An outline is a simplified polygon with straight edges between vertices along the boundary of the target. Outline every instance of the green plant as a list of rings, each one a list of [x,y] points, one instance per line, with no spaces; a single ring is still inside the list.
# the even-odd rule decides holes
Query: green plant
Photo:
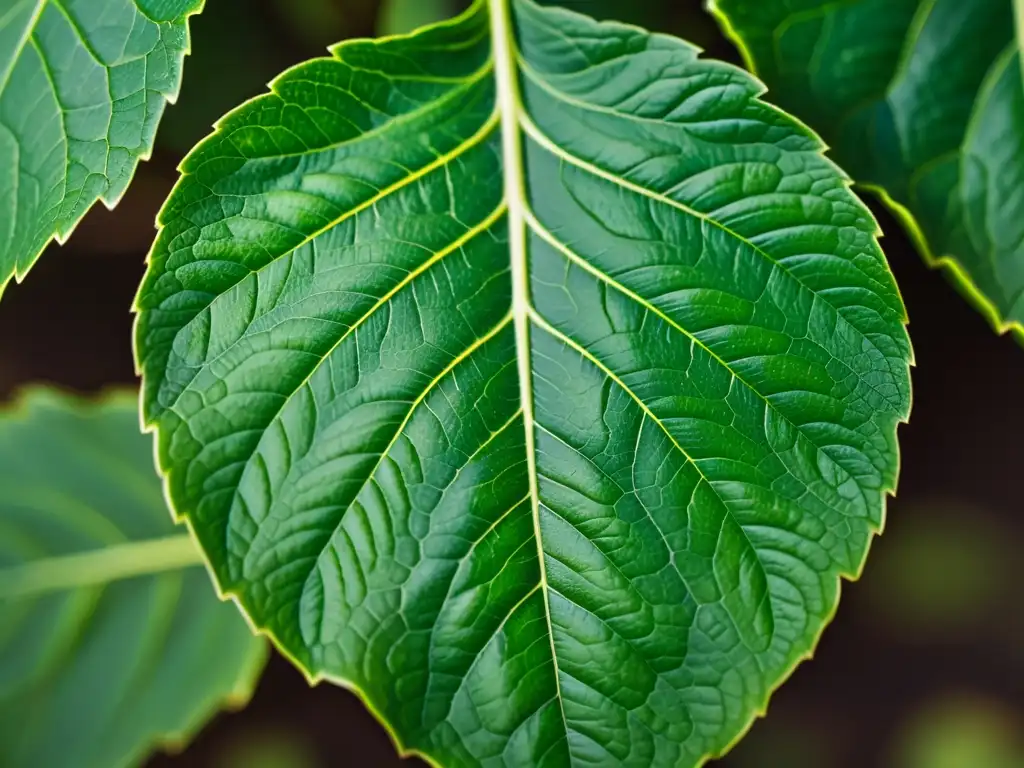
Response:
[[[811,651],[837,607],[841,577],[857,578],[898,476],[897,425],[909,417],[911,352],[902,300],[877,242],[878,226],[811,129],[764,101],[762,84],[736,67],[707,59],[682,40],[524,0],[478,0],[463,14],[404,35],[343,42],[274,79],[269,91],[226,115],[182,163],[180,179],[164,205],[136,305],[135,347],[144,427],[155,433],[157,461],[174,518],[189,530],[153,544],[120,544],[127,566],[48,526],[29,543],[20,496],[32,483],[11,474],[0,488],[0,644],[17,642],[20,619],[54,592],[70,606],[109,581],[111,593],[188,578],[188,598],[214,615],[213,590],[188,567],[206,561],[218,589],[310,679],[351,687],[383,722],[402,751],[441,765],[698,765],[727,751],[765,708],[770,694]],[[0,232],[15,232],[0,259],[19,279],[52,233],[63,238],[93,200],[115,201],[150,142],[164,100],[176,91],[192,1],[115,0],[100,14],[84,0],[21,0],[0,19],[0,61],[18,59],[0,93],[0,119],[28,103],[23,75],[39,50],[75,74],[63,51],[106,73],[111,98],[61,112],[66,160],[50,202],[24,206],[24,162],[0,186]],[[34,395],[0,422],[0,440],[49,441],[77,478],[81,435],[102,432],[94,458],[106,470],[130,458],[133,473],[31,502],[71,527],[88,523],[69,510],[93,493],[129,541],[173,534],[173,523],[137,517],[158,509],[122,400],[73,407],[61,397]],[[102,765],[137,759],[141,743],[193,731],[213,695],[249,692],[264,649],[230,607],[215,612],[238,649],[217,678],[198,674],[188,707],[114,737],[95,727],[87,744]],[[718,0],[737,33],[766,29],[783,4]],[[65,718],[52,669],[47,685],[0,692],[0,713],[30,697]],[[28,739],[10,741],[14,764],[50,764]],[[27,452],[11,462],[49,477],[66,469]],[[782,97],[798,116],[819,108],[796,103],[806,62]],[[142,135],[118,166],[116,132]],[[75,33],[63,48],[46,36],[49,23]],[[157,49],[168,63],[156,86],[147,79]],[[958,205],[949,186],[934,189],[934,205]],[[165,610],[156,593],[138,596],[140,610]],[[214,619],[193,618],[186,630],[211,633]],[[381,23],[403,31],[400,2]],[[67,652],[59,663],[87,666],[88,654]],[[845,168],[862,146],[836,147]],[[89,675],[129,674],[88,665]],[[57,104],[65,92],[49,66]]]
[[[712,6],[739,44],[751,68],[767,82],[777,103],[813,125],[831,146],[835,158],[861,184],[877,193],[900,215],[929,263],[946,267],[960,288],[998,330],[1021,333],[1024,314],[1024,90],[1020,44],[1024,29],[1021,0],[860,0],[846,4],[819,0],[712,0]]]
[[[99,767],[135,763],[155,744],[181,747],[222,702],[238,707],[247,701],[267,654],[266,644],[253,637],[230,606],[220,603],[210,589],[199,553],[186,532],[177,531],[166,513],[159,483],[152,473],[147,440],[138,433],[134,394],[115,393],[92,405],[46,390],[35,390],[3,415],[0,427],[0,761],[5,766]]]
[[[188,50],[187,17],[199,11],[203,0],[115,0],[99,5],[93,0],[6,0],[0,8],[0,138],[0,165],[3,174],[0,189],[0,290],[13,277],[21,281],[51,238],[64,242],[85,213],[98,199],[111,208],[122,196],[140,159],[148,157],[158,122],[168,101],[173,101],[180,86],[182,61]]]

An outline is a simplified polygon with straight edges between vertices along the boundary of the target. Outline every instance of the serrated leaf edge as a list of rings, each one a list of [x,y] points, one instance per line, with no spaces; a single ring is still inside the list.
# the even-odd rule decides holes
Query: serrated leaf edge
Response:
[[[349,44],[370,40],[378,43],[387,41],[414,37],[424,30],[452,26],[471,16],[486,3],[492,15],[493,64],[498,82],[498,117],[501,121],[503,134],[502,143],[505,159],[521,156],[519,120],[507,120],[501,110],[501,104],[518,91],[517,80],[513,77],[511,87],[507,82],[503,88],[501,81],[509,75],[501,73],[506,67],[515,75],[514,59],[506,53],[504,64],[498,53],[499,46],[503,52],[514,50],[513,31],[510,19],[509,0],[474,0],[466,11],[449,20],[422,27],[409,33],[372,38],[358,38],[343,41],[328,48],[331,54]],[[423,750],[405,746],[401,736],[387,718],[374,704],[365,691],[351,680],[321,672],[311,673],[299,659],[286,648],[271,629],[257,626],[237,594],[230,590],[223,590],[216,579],[214,569],[208,554],[200,547],[204,564],[211,577],[216,592],[220,600],[233,602],[255,635],[266,637],[276,650],[301,673],[311,687],[326,682],[349,691],[357,697],[366,709],[381,725],[401,758],[417,757],[434,768],[448,768],[441,761]],[[763,703],[752,711],[746,723],[731,741],[718,751],[705,754],[694,764],[694,768],[700,768],[709,761],[723,756],[743,739],[757,720],[764,717],[771,699],[775,692],[786,683],[802,663],[812,659],[822,636],[835,617],[841,600],[843,582],[856,582],[862,575],[873,540],[883,533],[887,518],[888,498],[896,498],[896,487],[901,468],[901,458],[898,449],[892,487],[882,487],[882,506],[879,525],[867,542],[862,558],[853,572],[837,574],[837,587],[835,600],[809,645],[809,650],[795,659],[774,684],[768,687]],[[834,170],[874,224],[872,238],[876,244],[883,233],[875,217],[852,191],[854,183],[847,174],[826,155],[828,148],[812,129],[796,117],[760,99],[769,89],[756,75],[748,52],[740,45],[738,37],[716,5],[716,0],[706,0],[707,11],[720,20],[726,35],[737,44],[749,66],[746,73],[759,87],[759,93],[752,97],[766,106],[783,114],[795,125],[818,141],[817,152]],[[198,545],[199,540],[190,518],[178,512],[170,493],[169,473],[160,468],[158,440],[154,440],[154,464],[162,482],[165,498],[176,522],[184,524]],[[519,283],[513,273],[513,302],[512,321],[516,326],[517,342],[520,334],[520,315],[528,322],[533,321],[529,307],[516,311],[515,306],[516,298],[523,293],[515,288]],[[508,205],[511,259],[514,273],[522,259],[515,256],[515,232],[520,229],[514,219],[516,206]],[[536,481],[535,460],[529,452],[531,497],[534,501],[534,513],[535,537],[541,547],[537,534]],[[139,407],[140,424],[143,432],[157,434],[158,428],[155,419],[147,421],[143,399],[140,392]],[[913,393],[911,388],[905,412],[899,416],[894,435],[899,425],[908,423],[913,401]],[[142,373],[137,334],[133,334],[133,354],[137,375]],[[495,18],[499,19],[498,28],[506,32],[501,42],[494,34]],[[259,98],[262,94],[244,102],[231,110],[230,115]],[[137,326],[141,309],[137,297],[133,305]],[[521,212],[523,244],[519,247],[525,249],[525,235],[526,217]],[[290,68],[269,83],[268,87],[273,90],[274,84],[281,76],[302,65],[301,63]],[[223,118],[215,123],[215,132],[202,143],[220,133]],[[916,365],[911,346],[907,366],[908,370]],[[904,306],[901,320],[905,327],[909,323]],[[545,597],[545,613],[550,626],[550,610]],[[521,105],[517,95],[512,103],[518,109]],[[532,441],[531,430],[527,429],[528,446]],[[526,414],[524,397],[524,423],[531,421]],[[506,172],[506,196],[510,186]],[[559,8],[561,12],[585,15]],[[1024,326],[1020,326],[1021,337],[1024,341]],[[622,25],[636,29],[642,29],[633,25]],[[557,660],[553,653],[553,659],[557,671]],[[523,355],[519,355],[519,364],[522,365]],[[150,263],[152,251],[145,261]],[[158,230],[163,229],[158,219]],[[522,182],[520,173],[520,178],[516,190]],[[547,578],[542,575],[542,585]],[[1024,4],[1024,0],[1014,1]]]
[[[54,242],[62,246],[66,244],[91,209],[99,202],[109,211],[113,211],[121,201],[131,185],[140,163],[147,162],[151,159],[155,146],[155,142],[135,158],[135,166],[131,173],[131,177],[118,194],[111,196],[99,195],[86,209],[79,218],[71,222],[65,230],[61,231],[56,222],[51,232],[35,253],[26,259],[23,268],[19,264],[19,259],[15,260],[14,267],[9,275],[0,278],[0,300],[2,300],[5,289],[12,281],[16,284],[21,284],[49,245]],[[37,25],[43,9],[50,0],[36,0],[37,4],[24,36],[17,46],[17,52],[12,59],[11,67],[0,79],[0,93],[4,89],[21,53]],[[189,20],[203,11],[206,0],[200,0],[197,6],[179,18],[185,25],[186,43],[182,56],[182,61],[191,54],[191,34],[189,28]],[[182,82],[180,78],[173,91],[164,96],[164,107],[175,104],[180,93]],[[148,19],[149,17],[136,5],[140,13]]]
[[[982,315],[996,333],[1000,335],[1011,334],[1019,344],[1024,345],[1024,322],[1004,318],[998,306],[986,296],[969,273],[959,257],[951,253],[937,254],[929,243],[917,218],[908,207],[897,201],[880,185],[853,181],[852,185],[873,194],[890,211],[900,224],[928,267],[942,272],[969,304]],[[751,52],[725,12],[720,7],[717,0],[706,0],[706,9],[715,19],[723,33],[739,52],[746,68],[753,76],[760,77]],[[1018,47],[1021,51],[1022,78],[1024,75],[1024,0],[1013,0],[1016,18]]]

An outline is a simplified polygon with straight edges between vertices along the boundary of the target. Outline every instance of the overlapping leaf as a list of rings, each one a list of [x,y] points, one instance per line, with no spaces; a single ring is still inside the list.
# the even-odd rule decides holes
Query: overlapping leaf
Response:
[[[1013,0],[855,0],[839,3],[822,0],[714,0],[759,76],[769,85],[773,99],[821,132],[837,161],[861,183],[879,189],[903,217],[928,261],[948,266],[962,288],[998,330],[1021,329],[1024,322],[1024,92],[1019,39],[1015,39]]]
[[[271,92],[229,114],[185,162],[138,298],[137,358],[144,377],[143,416],[157,432],[159,459],[174,506],[194,527],[223,587],[309,676],[354,687],[390,727],[403,748],[447,765],[694,765],[728,748],[818,636],[837,605],[839,576],[857,574],[897,474],[896,425],[908,413],[908,348],[900,299],[875,239],[876,225],[804,127],[758,100],[759,85],[737,68],[702,59],[680,40],[521,1],[490,0],[456,20],[404,38],[348,42],[276,79]]]
[[[105,768],[138,764],[155,745],[181,745],[224,703],[246,701],[266,657],[266,644],[253,636],[236,610],[218,600],[194,542],[187,532],[173,526],[152,468],[148,441],[139,433],[134,397],[120,396],[89,406],[46,391],[33,391],[15,411],[0,418],[0,765],[57,768]]]
[[[63,242],[89,208],[99,199],[110,208],[122,197],[140,159],[148,158],[158,123],[167,101],[175,99],[180,85],[183,59],[188,49],[187,18],[201,7],[203,0],[8,0],[0,5],[0,291],[11,278],[22,279],[51,238]]]

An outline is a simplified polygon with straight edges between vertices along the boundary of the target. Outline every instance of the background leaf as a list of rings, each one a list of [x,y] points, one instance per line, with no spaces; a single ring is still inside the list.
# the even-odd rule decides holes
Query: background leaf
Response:
[[[255,638],[234,609],[218,601],[191,535],[174,526],[166,510],[145,437],[139,434],[134,398],[123,394],[89,405],[46,390],[34,390],[0,420],[0,765],[82,768],[135,765],[156,745],[180,747],[223,704],[239,705],[248,699],[267,656],[266,644]]]
[[[715,0],[714,4],[776,101],[820,131],[838,163],[863,185],[874,188],[900,213],[929,263],[947,265],[959,286],[998,330],[1020,330],[1024,315],[1024,107],[1019,42],[1014,36],[1013,0],[857,0],[840,4],[825,0]]]
[[[180,84],[183,59],[188,51],[187,17],[198,12],[204,0],[9,0],[0,7],[0,151],[0,293],[11,277],[21,281],[51,238],[63,243],[90,207],[98,200],[112,208],[124,193],[139,160],[149,157],[158,123],[167,102],[175,100]]]
[[[157,432],[159,458],[176,511],[193,525],[223,587],[313,680],[328,679],[358,690],[407,750],[452,763],[695,765],[729,747],[813,643],[836,607],[839,575],[857,575],[897,474],[895,427],[909,410],[909,350],[899,295],[875,240],[876,225],[806,128],[758,100],[759,85],[739,69],[700,59],[686,42],[519,1],[477,5],[473,13],[410,38],[348,42],[276,79],[270,93],[230,113],[182,165],[183,176],[160,216],[162,227],[138,301],[137,343],[145,419]]]
[[[384,36],[410,33],[420,27],[444,21],[463,9],[456,7],[465,4],[457,0],[382,0],[378,22],[378,34]]]

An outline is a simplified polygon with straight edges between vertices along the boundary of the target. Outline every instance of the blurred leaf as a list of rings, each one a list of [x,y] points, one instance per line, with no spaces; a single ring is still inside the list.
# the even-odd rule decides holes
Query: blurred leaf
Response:
[[[451,18],[459,12],[464,4],[454,0],[382,0],[377,28],[378,35],[385,36],[406,34],[419,28]]]
[[[156,745],[182,746],[223,704],[236,706],[248,700],[266,658],[267,644],[252,634],[234,607],[219,600],[189,532],[172,524],[152,462],[150,440],[139,432],[135,395],[119,395],[94,403],[83,403],[47,390],[32,390],[16,409],[0,416],[0,765],[16,768],[102,768],[135,764]]]
[[[997,520],[975,505],[946,499],[935,499],[902,507],[883,540],[878,543],[874,558],[862,585],[876,610],[870,614],[887,631],[897,630],[923,642],[975,633],[979,622],[999,611],[1000,606],[1013,604],[1015,599],[1010,586],[1019,582],[1009,532],[1003,529]]]
[[[217,768],[319,768],[321,763],[303,734],[272,728],[268,730],[253,730],[244,732],[242,736],[224,747],[216,763]]]
[[[203,0],[60,0],[7,0],[0,4],[0,263],[0,294],[9,279],[22,280],[50,240],[65,241],[90,207],[100,200],[112,208],[124,194],[139,161],[149,157],[164,106],[178,95],[184,58],[188,50],[188,17],[200,10]]]
[[[895,768],[1022,768],[1024,764],[1024,720],[1019,712],[1014,712],[997,703],[967,698],[952,698],[931,705],[914,717],[899,740],[894,761]]]
[[[296,36],[312,48],[320,49],[341,39],[351,33],[351,23],[369,10],[373,4],[373,0],[272,0],[278,15],[291,29]]]

